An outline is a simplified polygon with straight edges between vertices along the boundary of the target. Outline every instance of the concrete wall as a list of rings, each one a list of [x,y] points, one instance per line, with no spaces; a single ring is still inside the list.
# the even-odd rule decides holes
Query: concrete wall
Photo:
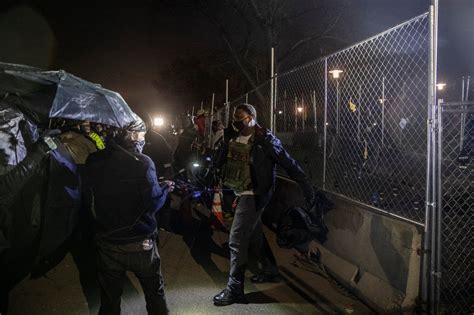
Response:
[[[355,294],[379,312],[387,313],[398,313],[402,310],[409,311],[414,307],[419,289],[420,265],[420,257],[417,252],[422,243],[422,229],[415,224],[391,217],[370,208],[328,193],[328,197],[335,202],[336,207],[326,215],[326,223],[329,230],[328,239],[323,245],[313,242],[310,246],[311,250],[319,253],[321,260],[327,267],[328,271]],[[265,218],[268,222],[275,221],[283,210],[295,204],[300,204],[303,199],[300,191],[295,183],[279,177],[276,192],[272,204],[266,209]]]

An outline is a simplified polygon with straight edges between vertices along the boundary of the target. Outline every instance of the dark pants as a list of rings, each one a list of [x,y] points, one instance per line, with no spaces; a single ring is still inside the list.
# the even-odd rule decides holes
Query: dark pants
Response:
[[[148,314],[168,314],[164,290],[164,284],[160,266],[160,257],[158,251],[156,242],[153,242],[153,249],[149,250],[144,250],[141,246],[141,242],[132,244],[122,245],[116,245],[101,241],[97,241],[97,255],[98,277],[101,293],[101,305],[99,314],[120,314],[120,306],[124,280],[126,276],[126,271],[134,272],[140,282],[144,292]]]
[[[230,272],[227,286],[229,290],[238,293],[243,293],[244,285],[244,276],[248,259],[248,254],[250,249],[256,255],[261,266],[263,272],[272,275],[278,274],[278,270],[275,259],[273,255],[267,240],[263,233],[261,216],[264,210],[256,208],[256,204],[255,197],[251,195],[244,195],[239,198],[236,206],[234,218],[231,229],[229,242],[230,254]]]

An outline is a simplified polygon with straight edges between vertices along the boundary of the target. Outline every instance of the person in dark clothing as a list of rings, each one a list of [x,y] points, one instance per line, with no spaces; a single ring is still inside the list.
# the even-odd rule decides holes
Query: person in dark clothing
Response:
[[[51,142],[51,137],[47,142],[40,138],[38,141],[28,148],[28,152],[25,158],[13,168],[4,174],[0,175],[0,271],[0,314],[6,314],[8,309],[8,298],[9,292],[18,281],[19,273],[24,277],[23,270],[12,273],[9,267],[16,271],[14,267],[8,264],[9,260],[7,258],[8,252],[12,246],[11,242],[12,232],[15,213],[12,208],[14,202],[24,187],[36,173],[38,173],[45,158],[51,150],[56,149],[56,144]]]
[[[196,130],[192,121],[189,117],[185,117],[183,125],[183,130],[179,136],[178,140],[178,144],[173,154],[173,164],[176,171],[178,172],[184,169],[188,170],[190,168],[190,164],[193,159],[195,155],[192,149],[193,143],[196,139],[198,135]]]
[[[173,176],[172,165],[172,151],[170,146],[167,141],[162,134],[155,130],[151,129],[146,135],[146,141],[145,145],[143,149],[143,153],[151,158],[154,162],[157,170],[159,174],[165,178],[170,178]]]
[[[259,126],[256,122],[257,113],[254,107],[248,104],[242,104],[236,107],[233,119],[233,127],[239,132],[237,136],[229,141],[226,145],[224,159],[221,163],[224,187],[233,189],[238,198],[229,238],[230,258],[230,269],[227,287],[213,298],[215,305],[229,305],[237,302],[244,301],[244,276],[248,259],[249,247],[253,247],[263,271],[250,279],[254,283],[277,282],[279,274],[275,259],[268,243],[263,233],[261,217],[264,209],[270,201],[274,190],[277,164],[287,171],[289,176],[301,186],[307,202],[310,207],[314,202],[314,192],[311,184],[298,163],[289,155],[280,142],[269,130]]]
[[[148,314],[168,314],[164,290],[164,285],[160,265],[160,259],[156,243],[157,225],[155,215],[165,202],[168,194],[173,188],[174,183],[167,181],[161,185],[158,181],[154,163],[149,157],[137,152],[136,135],[132,132],[127,131],[121,133],[102,150],[89,156],[86,163],[86,173],[87,183],[93,192],[96,217],[98,278],[101,291],[101,305],[99,314],[120,314],[120,306],[123,283],[127,271],[133,271],[141,283],[145,296]]]

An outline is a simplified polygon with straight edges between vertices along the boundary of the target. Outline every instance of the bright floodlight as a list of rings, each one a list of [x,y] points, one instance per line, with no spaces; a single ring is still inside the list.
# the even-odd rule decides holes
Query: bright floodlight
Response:
[[[443,91],[446,85],[445,83],[439,83],[437,84],[436,85],[437,89],[441,91],[442,89]]]
[[[164,125],[164,119],[161,117],[155,117],[154,120],[154,126],[155,126],[159,127]]]
[[[298,107],[297,110],[299,113],[303,112],[303,108],[302,107]]]
[[[340,73],[344,72],[342,70],[338,70],[336,69],[334,70],[329,71],[329,72],[332,76],[334,79],[338,79],[340,77]]]

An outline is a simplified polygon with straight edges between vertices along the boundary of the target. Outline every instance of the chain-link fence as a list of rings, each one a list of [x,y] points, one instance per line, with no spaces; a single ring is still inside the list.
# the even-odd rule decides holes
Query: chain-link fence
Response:
[[[424,219],[424,212],[426,177],[426,127],[428,95],[429,14],[423,14],[392,29],[337,53],[276,76],[258,88],[230,102],[230,112],[239,103],[249,103],[256,106],[261,124],[272,129],[282,141],[286,148],[300,163],[317,186],[378,208],[395,215],[421,223]]]
[[[226,119],[226,126],[236,104],[249,103],[256,106],[260,124],[272,129],[293,157],[297,159],[316,186],[421,225],[428,219],[425,249],[431,247],[433,251],[423,251],[427,269],[426,276],[431,279],[429,292],[438,292],[428,297],[423,294],[423,298],[434,306],[441,302],[441,309],[447,314],[474,312],[473,300],[474,294],[473,284],[474,256],[472,247],[474,231],[472,153],[474,117],[472,104],[459,106],[444,106],[441,128],[437,129],[432,120],[439,119],[433,116],[433,98],[429,97],[429,87],[435,84],[429,65],[433,52],[435,18],[426,13],[358,44],[285,73],[276,75],[272,80],[232,101],[217,114]],[[441,145],[441,154],[431,146]]]
[[[328,152],[327,161],[326,189],[378,207],[392,213],[420,222],[424,220],[424,209],[426,166],[426,123],[428,99],[429,22],[428,15],[422,15],[400,26],[352,47],[328,57],[327,66],[330,75],[328,80],[327,147]]]
[[[474,102],[442,103],[441,122],[441,179],[440,183],[441,201],[438,209],[441,213],[441,227],[438,238],[441,248],[440,256],[441,262],[440,276],[441,280],[441,308],[445,314],[474,314],[474,215],[473,211],[474,199],[474,178],[472,169],[474,154]]]

